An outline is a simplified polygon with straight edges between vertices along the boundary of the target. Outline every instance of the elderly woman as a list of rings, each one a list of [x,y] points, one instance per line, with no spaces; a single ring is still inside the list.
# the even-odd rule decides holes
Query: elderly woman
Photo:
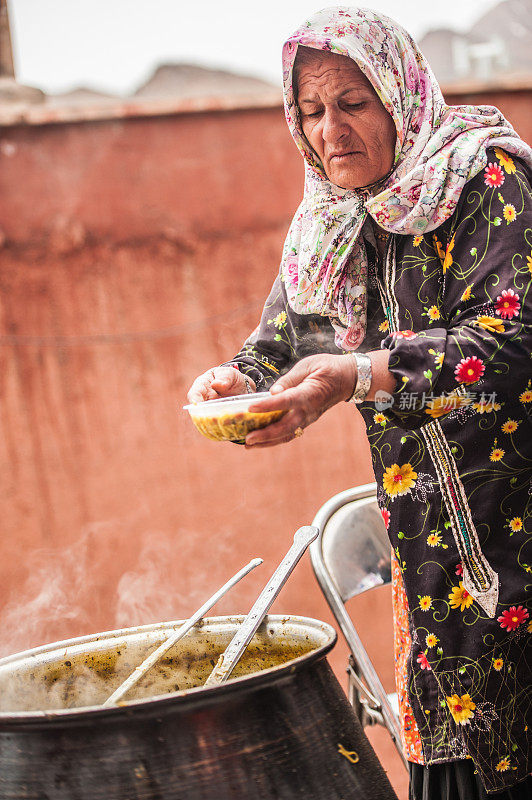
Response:
[[[356,402],[366,422],[382,515],[392,544],[397,680],[406,756],[411,763],[411,796],[416,800],[532,797],[530,776],[532,584],[531,383],[532,153],[495,107],[447,107],[428,64],[410,36],[392,20],[369,10],[339,7],[317,13],[286,42],[283,53],[285,110],[289,128],[306,163],[305,193],[287,236],[281,267],[258,326],[235,359],[198,377],[188,395],[192,402],[271,387],[273,397],[254,407],[289,409],[281,421],[247,435],[246,447],[260,448],[290,441],[336,402]]]

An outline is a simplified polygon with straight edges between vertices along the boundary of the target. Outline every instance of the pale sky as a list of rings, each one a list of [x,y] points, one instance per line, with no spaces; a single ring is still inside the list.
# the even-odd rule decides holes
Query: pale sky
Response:
[[[51,92],[58,92],[82,85],[117,94],[127,93],[142,83],[160,62],[188,62],[227,69],[269,79],[280,86],[280,55],[282,43],[298,24],[315,11],[334,4],[325,0],[265,0],[259,3],[251,0],[83,0],[8,0],[18,81]],[[419,39],[428,28],[449,27],[459,30],[466,30],[484,13],[497,4],[497,0],[376,0],[362,4],[392,16]]]

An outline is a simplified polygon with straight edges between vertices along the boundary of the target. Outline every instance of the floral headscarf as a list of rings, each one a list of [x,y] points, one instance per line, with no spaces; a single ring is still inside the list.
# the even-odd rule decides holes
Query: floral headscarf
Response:
[[[436,229],[453,213],[464,185],[487,165],[486,147],[497,146],[524,159],[532,166],[532,152],[498,110],[488,106],[446,106],[437,81],[424,57],[408,33],[390,18],[369,9],[334,7],[317,12],[289,38],[283,47],[283,71],[285,114],[292,135],[305,160],[305,187],[303,200],[292,222],[284,247],[281,272],[290,305],[297,313],[329,315],[336,333],[336,344],[344,350],[357,349],[365,336],[367,262],[365,248],[358,239],[367,214],[389,233],[419,235]],[[372,85],[384,106],[393,118],[397,133],[394,170],[373,196],[366,190],[347,190],[336,186],[329,181],[318,158],[309,147],[302,133],[293,86],[293,65],[299,45],[339,54],[353,59]]]

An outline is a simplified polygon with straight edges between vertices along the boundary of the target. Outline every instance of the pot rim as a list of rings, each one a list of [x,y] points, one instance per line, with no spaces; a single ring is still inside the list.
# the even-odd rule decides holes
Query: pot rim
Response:
[[[278,665],[229,680],[223,684],[206,688],[202,686],[129,701],[115,706],[105,707],[97,705],[58,709],[28,711],[0,712],[0,729],[7,725],[9,728],[37,724],[59,722],[79,722],[96,717],[118,719],[138,712],[163,710],[165,706],[177,703],[184,707],[216,701],[226,695],[238,691],[248,692],[266,683],[276,683],[289,677],[309,664],[322,659],[332,650],[337,640],[336,630],[328,623],[312,618],[288,614],[266,615],[264,623],[277,623],[286,621],[307,626],[326,635],[329,640],[309,652]],[[95,633],[48,644],[10,655],[0,659],[0,668],[15,661],[90,642],[111,640],[123,636],[150,632],[179,625],[187,620],[178,620],[164,623],[151,623],[146,625]],[[241,622],[246,614],[203,617],[203,624]]]

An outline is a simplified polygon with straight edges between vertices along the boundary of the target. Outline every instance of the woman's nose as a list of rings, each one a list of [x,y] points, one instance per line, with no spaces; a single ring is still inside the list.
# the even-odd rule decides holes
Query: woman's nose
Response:
[[[328,107],[324,110],[322,136],[325,142],[332,143],[337,142],[349,133],[349,126],[343,118],[342,110],[332,107]]]

